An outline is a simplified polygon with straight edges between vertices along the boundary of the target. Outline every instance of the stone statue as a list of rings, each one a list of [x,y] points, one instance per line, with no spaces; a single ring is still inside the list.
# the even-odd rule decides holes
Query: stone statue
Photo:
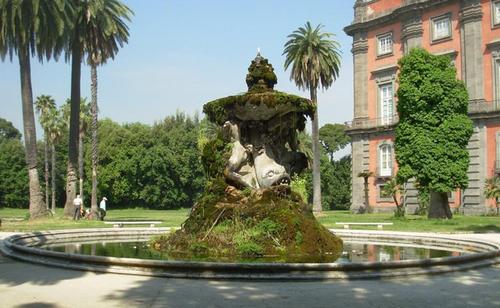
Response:
[[[306,115],[311,117],[315,108],[308,99],[272,90],[277,81],[272,65],[258,53],[249,68],[249,72],[246,77],[246,82],[249,90],[245,94],[223,98],[209,103],[204,106],[204,111],[208,116],[210,120],[222,126],[227,142],[231,143],[231,154],[224,171],[224,175],[227,183],[241,189],[248,188],[257,189],[290,184],[292,175],[300,172],[307,167],[307,157],[299,149],[297,134],[305,128]]]

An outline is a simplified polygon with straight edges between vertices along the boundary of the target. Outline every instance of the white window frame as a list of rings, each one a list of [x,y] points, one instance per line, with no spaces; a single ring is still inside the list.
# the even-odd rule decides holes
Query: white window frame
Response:
[[[394,41],[393,40],[393,36],[392,32],[388,32],[390,33],[385,33],[377,36],[377,55],[379,56],[388,55],[393,53],[393,45]]]
[[[392,175],[392,145],[389,143],[384,143],[379,146],[379,176],[384,177],[391,177]]]
[[[500,0],[496,0],[498,1],[492,1],[491,3],[491,7],[492,25],[493,27],[498,26],[500,26]]]
[[[431,36],[432,42],[438,41],[450,38],[452,37],[452,29],[451,14],[445,14],[447,15],[443,15],[436,17],[431,18]],[[447,32],[445,33],[440,33],[440,30],[436,28],[439,25],[447,25]]]
[[[388,125],[393,124],[394,120],[394,86],[392,82],[391,83],[387,83],[379,85],[378,92],[379,101],[380,119],[380,125]]]

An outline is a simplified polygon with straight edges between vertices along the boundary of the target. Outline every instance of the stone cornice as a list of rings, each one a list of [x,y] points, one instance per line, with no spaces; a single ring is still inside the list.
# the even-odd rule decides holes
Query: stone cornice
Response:
[[[454,0],[429,0],[425,1],[419,1],[417,2],[407,1],[408,4],[400,7],[391,11],[389,10],[387,14],[380,16],[374,18],[369,20],[360,22],[356,22],[344,28],[344,32],[352,37],[356,32],[366,30],[370,28],[385,24],[394,22],[395,20],[399,20],[401,17],[406,16],[413,14],[417,14],[420,15],[420,12],[429,8],[452,2]]]
[[[361,40],[359,40],[354,42],[351,51],[353,55],[367,53],[368,51],[368,41],[365,39]]]
[[[478,21],[482,20],[483,14],[480,3],[467,6],[460,11],[460,22],[463,23]]]

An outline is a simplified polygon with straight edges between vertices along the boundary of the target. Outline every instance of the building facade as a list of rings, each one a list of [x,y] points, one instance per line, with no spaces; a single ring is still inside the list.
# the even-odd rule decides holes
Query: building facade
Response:
[[[470,165],[468,170],[469,184],[467,189],[450,193],[450,205],[466,214],[484,214],[495,206],[495,200],[486,199],[484,195],[484,181],[500,172],[500,0],[356,0],[354,7],[354,21],[343,30],[353,38],[354,80],[354,119],[349,125],[348,133],[352,138],[352,210],[356,211],[364,207],[365,193],[364,178],[357,176],[361,173],[371,172],[368,182],[369,205],[377,211],[393,211],[395,205],[390,198],[384,198],[381,193],[385,183],[397,173],[397,166],[394,151],[394,128],[398,121],[395,93],[397,89],[398,60],[413,47],[422,47],[435,55],[447,55],[457,68],[457,77],[465,82],[470,96],[469,115],[474,124],[474,132],[469,142]],[[403,197],[408,212],[413,212],[418,208],[417,191],[410,182]]]

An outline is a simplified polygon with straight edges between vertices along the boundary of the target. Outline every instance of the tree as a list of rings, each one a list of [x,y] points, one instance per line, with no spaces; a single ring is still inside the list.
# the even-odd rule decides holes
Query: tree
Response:
[[[399,86],[397,93],[398,103],[397,108],[399,115],[400,121],[395,130],[395,145],[396,157],[399,167],[397,177],[398,183],[403,183],[414,177],[420,187],[429,188],[431,199],[428,218],[453,218],[448,201],[448,193],[458,188],[465,189],[468,183],[467,172],[469,161],[469,155],[466,147],[473,131],[472,121],[467,117],[468,101],[468,94],[464,83],[456,78],[456,69],[447,56],[433,56],[423,49],[416,48],[411,50],[409,54],[400,59]]]
[[[291,65],[291,72],[290,79],[294,81],[299,88],[310,91],[310,99],[317,108],[317,90],[320,86],[324,89],[329,88],[339,75],[340,65],[340,47],[339,43],[331,39],[333,34],[321,31],[324,26],[320,25],[313,29],[308,21],[304,27],[301,27],[288,36],[289,40],[285,43],[283,55],[287,55],[284,66],[287,70]],[[318,123],[318,109],[316,108],[312,122],[313,170],[313,210],[316,212],[321,212],[321,190],[320,167],[320,157]]]
[[[401,187],[397,182],[395,178],[392,178],[384,184],[384,187],[381,193],[383,197],[392,197],[396,207],[395,217],[404,217],[405,213],[405,210],[403,206],[404,205],[399,202],[399,196],[400,198],[402,188]]]
[[[0,0],[0,56],[3,61],[8,53],[12,62],[13,55],[17,54],[19,62],[22,100],[24,135],[26,150],[26,160],[28,169],[30,205],[29,210],[31,219],[45,216],[49,214],[42,197],[38,175],[37,164],[36,133],[34,115],[30,60],[31,56],[37,55],[41,62],[44,58],[49,59],[53,56],[57,57],[61,49],[60,42],[65,30],[64,15],[68,8],[67,1],[59,0],[40,0],[36,1],[24,0]]]
[[[60,111],[54,108],[49,111],[47,126],[47,131],[49,135],[49,139],[51,148],[51,185],[52,199],[51,210],[53,214],[55,214],[56,202],[56,174],[57,170],[56,155],[56,144],[58,144],[61,139],[63,132],[65,124]]]
[[[369,181],[368,183],[369,178],[373,176],[375,174],[372,172],[368,171],[365,171],[358,173],[357,177],[362,177],[364,180],[364,208],[359,210],[361,210],[361,212],[368,212],[368,213],[372,212],[372,208],[369,203]]]
[[[28,196],[29,192],[29,188],[28,183],[25,179],[27,178],[27,173],[25,157],[25,152],[21,142],[21,134],[10,122],[0,117],[0,207],[3,206],[19,208],[24,208],[29,202]]]
[[[91,123],[92,137],[92,182],[91,203],[92,217],[98,218],[97,197],[97,176],[98,154],[98,110],[97,93],[98,87],[97,66],[106,63],[108,59],[114,59],[119,50],[128,40],[129,35],[128,28],[124,21],[129,21],[133,12],[124,4],[117,0],[109,0],[107,1],[91,1],[86,8],[86,23],[84,35],[85,46],[85,50],[88,56],[87,62],[91,65],[91,111],[92,119]]]
[[[71,67],[72,72],[71,83],[71,105],[69,155],[67,177],[67,198],[65,206],[65,215],[71,215],[73,208],[72,202],[75,196],[76,184],[76,167],[78,160],[78,138],[80,122],[79,116],[80,112],[79,108],[81,72],[81,62],[87,52],[90,62],[94,65],[91,74],[94,81],[93,88],[93,97],[97,100],[97,73],[94,67],[107,59],[113,58],[118,49],[117,44],[123,44],[123,32],[116,32],[127,28],[122,19],[124,16],[128,17],[131,11],[118,0],[90,0],[88,1],[77,1],[72,20],[73,24],[71,37],[68,42],[68,52],[67,57],[71,57]],[[97,112],[97,104],[94,108],[95,115]],[[97,211],[96,203],[93,210]]]
[[[13,126],[12,122],[5,120],[7,119],[0,118],[0,140],[5,139],[16,139],[20,140],[21,138],[21,133]]]
[[[500,200],[500,177],[496,176],[495,176],[491,178],[490,178],[485,181],[485,197],[489,199],[494,199],[496,203],[496,215],[500,215],[499,198]]]
[[[329,157],[330,161],[333,161],[333,157],[334,153],[344,148],[350,143],[350,137],[346,133],[346,125],[340,124],[327,124],[319,129],[319,140]]]
[[[55,109],[55,102],[50,95],[42,95],[36,98],[35,107],[37,112],[39,116],[39,121],[44,131],[44,166],[45,188],[45,203],[48,208],[49,205],[49,160],[48,156],[49,140],[48,123],[50,120],[50,116],[51,110]]]

